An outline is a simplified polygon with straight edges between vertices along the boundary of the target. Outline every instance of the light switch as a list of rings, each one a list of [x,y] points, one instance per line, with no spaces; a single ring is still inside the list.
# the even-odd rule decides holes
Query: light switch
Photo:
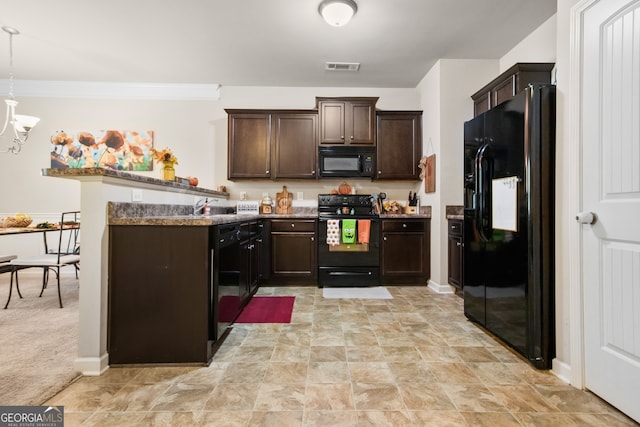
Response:
[[[132,189],[131,198],[132,198],[132,202],[140,202],[143,200],[142,191],[141,189]]]

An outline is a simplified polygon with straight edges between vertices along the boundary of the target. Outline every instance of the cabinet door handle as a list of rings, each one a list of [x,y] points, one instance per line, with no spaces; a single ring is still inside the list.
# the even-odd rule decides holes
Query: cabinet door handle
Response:
[[[407,224],[405,223],[403,223],[402,226],[403,228],[407,228]]]
[[[316,171],[314,170],[312,170],[311,173],[313,175],[315,175]]]
[[[459,246],[457,247],[461,246],[461,242],[456,242],[456,246]]]
[[[452,225],[451,228],[453,230],[457,229],[457,226],[456,225]]]
[[[386,235],[384,238],[383,236],[383,240],[386,241],[387,239]]]
[[[291,227],[294,228],[295,226],[295,224],[293,223],[291,223]]]
[[[315,241],[315,237],[312,236],[311,239],[311,241]]]
[[[378,173],[379,175],[382,174],[382,171],[379,170]]]
[[[352,140],[354,140],[354,136],[353,135],[349,138]]]
[[[346,138],[342,135],[340,138],[343,140]]]
[[[266,170],[265,173],[267,173],[267,174],[271,172],[268,170]]]

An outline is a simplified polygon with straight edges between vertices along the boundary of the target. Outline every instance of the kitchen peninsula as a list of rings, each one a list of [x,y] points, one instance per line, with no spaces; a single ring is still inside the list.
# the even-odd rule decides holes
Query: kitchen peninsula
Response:
[[[298,207],[289,214],[227,214],[232,206],[228,194],[124,172],[102,169],[44,169],[44,176],[78,180],[81,184],[82,240],[80,294],[79,352],[75,367],[85,375],[101,375],[111,364],[165,363],[206,364],[211,359],[216,343],[257,288],[260,282],[275,286],[292,282],[317,285],[318,209]],[[382,283],[410,283],[423,286],[430,276],[430,207],[422,206],[418,214],[380,214],[385,238],[381,239]],[[195,202],[206,197],[211,201],[211,215],[193,215]],[[141,337],[150,337],[154,334],[153,345],[141,344]],[[170,349],[166,341],[176,344]],[[410,256],[396,257],[408,252]],[[178,318],[182,323],[169,320]]]
[[[82,230],[82,241],[79,304],[79,330],[78,357],[75,362],[76,368],[85,375],[99,375],[107,369],[109,364],[107,349],[108,277],[108,251],[109,245],[107,219],[109,202],[131,202],[133,198],[141,199],[146,203],[180,205],[193,205],[194,201],[205,197],[209,198],[213,205],[223,206],[228,198],[228,193],[200,188],[120,171],[97,168],[75,169],[52,169],[42,169],[43,176],[76,180],[80,182]]]

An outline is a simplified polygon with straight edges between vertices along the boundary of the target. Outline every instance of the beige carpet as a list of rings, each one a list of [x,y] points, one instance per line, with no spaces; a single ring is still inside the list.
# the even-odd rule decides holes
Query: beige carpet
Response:
[[[41,275],[37,269],[20,273],[20,288],[24,299],[19,298],[15,289],[8,309],[3,309],[8,294],[10,274],[0,274],[0,405],[39,405],[61,390],[81,374],[74,369],[73,363],[78,353],[78,281],[71,270],[62,274],[62,295],[64,308],[60,309],[58,303],[55,273],[50,279],[50,284],[41,298],[38,297],[41,284]]]

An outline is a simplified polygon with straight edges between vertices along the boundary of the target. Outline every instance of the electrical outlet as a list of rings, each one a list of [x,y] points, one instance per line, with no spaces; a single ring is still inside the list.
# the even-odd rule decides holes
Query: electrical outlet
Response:
[[[131,196],[132,203],[133,202],[141,202],[143,199],[142,190],[140,189],[132,189]]]

